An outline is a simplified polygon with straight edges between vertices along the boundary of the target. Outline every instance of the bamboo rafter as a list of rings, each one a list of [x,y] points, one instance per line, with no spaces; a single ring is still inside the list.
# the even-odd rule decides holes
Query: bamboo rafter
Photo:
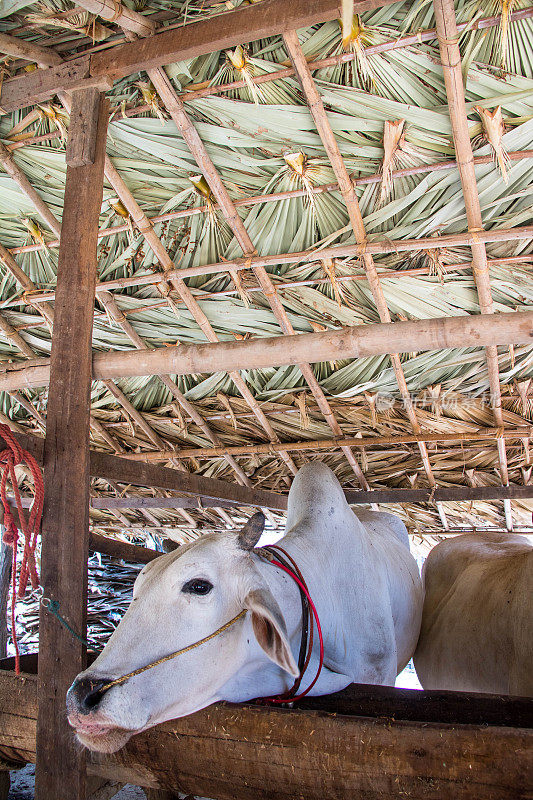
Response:
[[[494,310],[485,243],[477,241],[476,234],[484,230],[473,160],[473,154],[469,136],[462,72],[462,63],[458,43],[458,33],[453,0],[434,0],[434,6],[441,59],[444,72],[446,91],[460,178],[463,190],[469,232],[475,236],[471,246],[472,252],[472,268],[482,314],[493,314]],[[497,346],[490,346],[485,349],[494,419],[497,426],[503,426],[501,403],[501,390]],[[498,438],[497,444],[502,484],[508,486],[509,480],[505,442]],[[512,530],[513,524],[510,504],[508,500],[504,504],[506,522],[508,530]]]
[[[361,246],[361,258],[380,321],[389,324],[392,320],[372,255],[366,252],[367,235],[355,191],[327,116],[323,103],[304,56],[296,30],[285,33],[283,39],[304,94],[306,101],[335,174],[343,200],[346,206],[357,244]],[[401,362],[398,354],[391,353],[390,357],[394,373],[410,424],[415,434],[419,435],[421,431],[416,412],[413,406]],[[430,486],[434,487],[436,484],[428,452],[424,441],[420,440],[418,444],[423,465]],[[444,508],[438,503],[438,511],[445,530],[448,526]]]

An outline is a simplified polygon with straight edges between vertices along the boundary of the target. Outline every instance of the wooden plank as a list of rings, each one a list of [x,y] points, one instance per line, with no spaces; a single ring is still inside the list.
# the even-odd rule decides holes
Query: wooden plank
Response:
[[[161,374],[215,373],[246,369],[261,369],[304,362],[311,355],[314,362],[358,358],[389,353],[392,347],[399,352],[425,351],[463,347],[482,347],[488,344],[531,344],[533,337],[533,311],[524,311],[492,315],[475,315],[456,317],[444,317],[414,321],[370,324],[291,336],[262,337],[248,340],[178,346],[144,351],[136,350],[99,353],[93,357],[93,377],[102,380],[117,378]],[[47,385],[50,379],[49,359],[39,359],[32,365],[6,365],[0,372],[0,391],[15,391],[19,389]]]
[[[280,33],[288,30],[335,19],[340,16],[340,0],[265,0],[255,4],[184,26],[179,26],[135,42],[116,46],[108,50],[77,58],[65,64],[3,82],[1,106],[8,112],[46,100],[61,90],[67,91],[92,86],[103,88],[102,82],[107,83],[108,77],[115,80],[138,71],[210,53]],[[395,0],[355,0],[354,8],[357,13],[392,4]]]
[[[112,82],[108,77],[100,75],[93,78],[90,73],[91,56],[85,55],[71,61],[45,69],[39,69],[27,75],[6,81],[2,84],[1,107],[6,114],[15,110],[48,100],[59,91],[66,90],[71,91],[96,87],[103,90],[111,88]]]
[[[92,102],[96,105],[99,118],[96,158],[92,165],[67,168],[51,359],[51,385],[48,399],[46,433],[43,458],[46,491],[43,518],[43,536],[41,577],[45,595],[60,603],[61,613],[73,628],[83,634],[86,629],[87,574],[89,507],[89,448],[92,333],[97,264],[97,234],[103,190],[103,173],[109,104],[98,94],[91,93]],[[64,698],[69,685],[84,665],[85,647],[51,615],[41,608],[40,623],[38,750],[36,774],[36,797],[40,800],[85,800],[85,755],[75,743],[65,717]],[[77,135],[84,138],[85,129],[82,124],[77,130]],[[90,104],[87,111],[92,119]]]
[[[367,695],[361,702],[370,715],[354,716],[346,706],[322,712],[319,706],[332,698],[309,699],[309,708],[282,709],[245,705],[217,704],[189,717],[168,722],[131,739],[127,746],[114,756],[92,755],[89,760],[89,772],[115,780],[224,800],[297,800],[352,799],[379,800],[525,800],[530,798],[531,750],[533,733],[530,729],[501,725],[493,712],[491,724],[463,723],[448,714],[449,723],[432,720],[394,719],[398,693],[405,697],[403,705],[428,706],[427,695],[436,695],[433,712],[425,717],[446,716],[445,707],[449,699],[458,712],[479,702],[490,715],[491,704],[497,709],[522,703],[531,705],[531,700],[453,693],[428,693],[388,688],[356,686],[348,691]],[[35,758],[31,734],[37,699],[35,680],[31,675],[16,676],[0,671],[0,754],[17,757],[16,744],[21,743],[24,758]],[[371,716],[373,703],[377,704],[378,714],[388,705],[389,714]],[[19,730],[28,731],[21,740]]]
[[[66,153],[66,160],[67,166],[76,167],[94,164],[96,153],[99,116],[99,91],[95,88],[77,90],[72,93],[72,101]]]
[[[112,557],[136,563],[147,563],[164,554],[150,548],[134,545],[91,532],[89,538],[89,550],[95,552],[103,553]]]
[[[241,505],[248,505],[281,510],[286,510],[287,496],[272,492],[248,487],[238,484],[171,469],[161,469],[156,465],[134,461],[93,451],[91,455],[90,474],[138,486],[149,486],[177,491],[214,500],[219,500]]]

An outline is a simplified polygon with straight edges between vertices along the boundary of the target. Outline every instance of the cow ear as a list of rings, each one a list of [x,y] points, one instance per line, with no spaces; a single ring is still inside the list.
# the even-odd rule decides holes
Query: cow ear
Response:
[[[265,515],[261,512],[257,512],[248,520],[238,535],[238,543],[241,548],[245,550],[252,550],[256,545],[263,532],[265,523]]]
[[[296,678],[300,674],[290,648],[285,622],[278,604],[269,590],[265,588],[260,588],[249,592],[244,601],[244,607],[250,611],[253,630],[258,643],[272,661]]]

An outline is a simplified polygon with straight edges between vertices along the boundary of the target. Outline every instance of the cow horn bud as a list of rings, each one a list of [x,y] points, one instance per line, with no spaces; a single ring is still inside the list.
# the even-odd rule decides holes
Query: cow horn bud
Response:
[[[239,533],[238,536],[238,545],[245,550],[251,550],[255,547],[263,532],[265,523],[265,515],[261,512],[257,512],[250,518]]]

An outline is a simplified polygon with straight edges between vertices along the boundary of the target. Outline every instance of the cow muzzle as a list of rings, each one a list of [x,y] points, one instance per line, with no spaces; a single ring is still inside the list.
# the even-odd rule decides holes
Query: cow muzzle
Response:
[[[69,714],[74,713],[78,715],[84,715],[91,714],[97,711],[103,698],[106,693],[105,687],[113,680],[107,677],[99,678],[87,676],[82,678],[78,678],[74,681],[67,694],[67,707]]]

